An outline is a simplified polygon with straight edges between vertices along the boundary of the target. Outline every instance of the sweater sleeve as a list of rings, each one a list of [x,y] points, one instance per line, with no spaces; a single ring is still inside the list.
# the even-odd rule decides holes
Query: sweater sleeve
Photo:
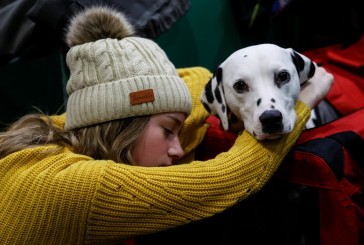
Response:
[[[183,163],[189,162],[194,159],[196,149],[200,144],[204,138],[204,137],[209,126],[206,120],[208,118],[209,114],[203,106],[200,100],[200,97],[204,87],[212,76],[212,74],[206,69],[202,67],[194,67],[192,68],[178,69],[179,74],[186,83],[188,87],[191,94],[192,100],[192,111],[190,115],[186,120],[182,129],[180,133],[180,141],[185,153],[185,157],[179,161]]]
[[[0,159],[0,219],[3,224],[0,228],[0,243],[15,244],[23,242],[29,244],[81,244],[90,243],[103,244],[114,241],[120,242],[125,238],[160,231],[212,216],[230,207],[260,190],[274,174],[289,151],[295,143],[310,115],[310,109],[299,100],[295,108],[298,116],[293,132],[277,140],[257,141],[247,131],[239,134],[233,146],[227,151],[208,161],[191,161],[187,164],[181,164],[168,167],[137,167],[105,160],[95,160],[89,157],[73,153],[71,148],[52,145],[28,148]],[[189,156],[195,148],[203,137],[207,128],[205,120],[208,115],[199,102],[201,90],[211,74],[200,68],[179,71],[189,87],[193,98],[193,112],[185,123],[181,137],[181,141]],[[56,127],[63,127],[66,114],[51,118]]]
[[[299,101],[295,108],[298,116],[294,130],[280,139],[269,141],[256,141],[248,132],[243,132],[238,136],[236,141],[229,151],[220,154],[214,159],[202,162],[198,161],[169,167],[156,167],[150,168],[130,166],[108,162],[95,195],[89,217],[87,237],[88,241],[96,242],[100,240],[114,238],[122,238],[155,232],[209,217],[226,209],[260,190],[277,170],[280,164],[299,136],[310,114],[309,108]]]

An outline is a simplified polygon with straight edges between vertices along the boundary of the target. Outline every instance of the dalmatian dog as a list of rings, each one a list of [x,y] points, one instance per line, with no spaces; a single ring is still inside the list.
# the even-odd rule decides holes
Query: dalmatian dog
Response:
[[[275,139],[292,131],[296,120],[296,114],[294,110],[300,91],[300,86],[315,74],[315,64],[307,57],[290,48],[283,48],[273,44],[264,43],[240,49],[230,55],[215,71],[212,77],[205,87],[200,99],[206,109],[209,113],[218,117],[224,130],[230,130],[245,129],[254,136],[257,140],[271,139]]]

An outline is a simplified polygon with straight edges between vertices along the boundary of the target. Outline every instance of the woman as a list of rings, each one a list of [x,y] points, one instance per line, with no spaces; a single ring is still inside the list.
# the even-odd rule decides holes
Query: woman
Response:
[[[67,63],[70,70],[70,76],[67,86],[69,97],[65,114],[59,116],[29,115],[21,119],[0,135],[0,218],[2,222],[0,229],[0,243],[15,244],[56,244],[117,243],[130,237],[159,231],[209,217],[224,210],[258,191],[271,177],[299,135],[310,115],[310,109],[325,96],[333,82],[332,76],[320,68],[307,86],[301,93],[296,109],[298,120],[292,133],[276,141],[258,142],[246,132],[240,133],[230,150],[209,161],[193,161],[195,149],[202,140],[208,126],[206,119],[208,115],[199,100],[203,87],[211,75],[206,69],[200,68],[181,69],[177,72],[162,50],[153,41],[133,36],[133,29],[121,14],[104,7],[93,7],[73,17],[67,33],[67,43],[71,47],[67,55]]]

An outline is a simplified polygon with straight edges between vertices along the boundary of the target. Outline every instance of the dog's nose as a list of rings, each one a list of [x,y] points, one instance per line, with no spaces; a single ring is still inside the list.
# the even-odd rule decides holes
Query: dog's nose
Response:
[[[259,119],[262,125],[262,131],[269,134],[274,133],[281,132],[283,128],[282,119],[282,113],[278,110],[267,110],[260,115]]]

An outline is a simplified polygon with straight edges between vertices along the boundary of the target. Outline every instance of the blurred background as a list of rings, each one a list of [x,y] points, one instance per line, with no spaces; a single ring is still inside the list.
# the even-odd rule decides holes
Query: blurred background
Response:
[[[364,30],[364,1],[358,0],[335,1],[317,0],[288,0],[284,1],[264,0],[210,0],[206,1],[196,0],[161,0],[151,1],[145,0],[121,1],[53,0],[2,0],[0,4],[0,129],[26,113],[40,111],[51,114],[64,112],[67,99],[65,87],[68,77],[68,70],[64,61],[65,54],[67,50],[62,39],[67,21],[75,12],[95,3],[109,5],[126,13],[144,36],[155,40],[165,51],[177,68],[196,66],[204,66],[212,71],[233,52],[244,47],[261,43],[274,43],[283,47],[290,47],[300,52],[337,44],[344,48],[360,38]]]

